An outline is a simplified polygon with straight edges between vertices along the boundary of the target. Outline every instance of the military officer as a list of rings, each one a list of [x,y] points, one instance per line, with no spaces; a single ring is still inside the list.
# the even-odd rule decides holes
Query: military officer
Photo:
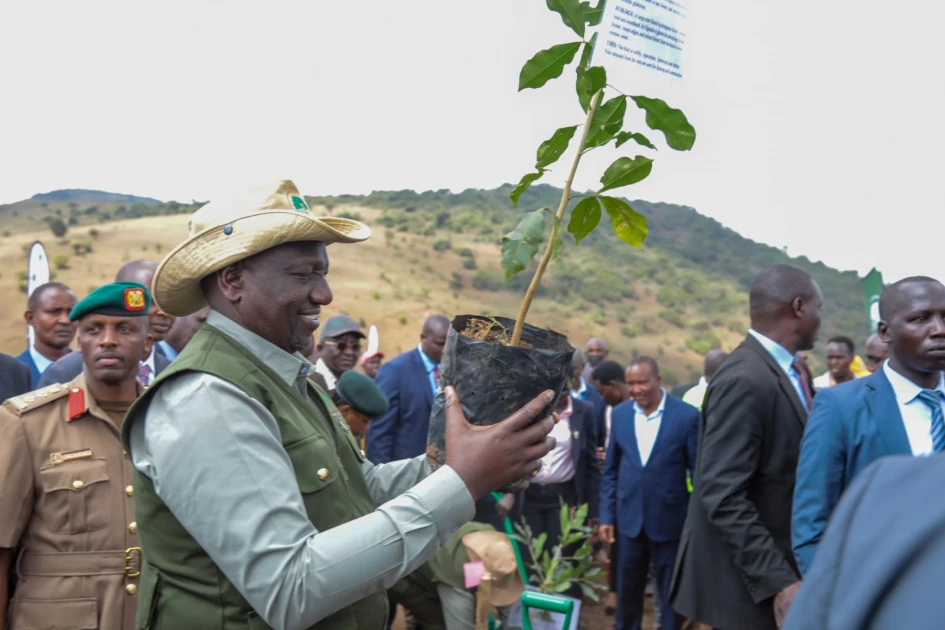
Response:
[[[455,529],[473,517],[475,499],[541,467],[539,460],[553,447],[551,418],[531,422],[555,396],[548,390],[509,418],[485,429],[467,424],[453,388],[446,389],[447,464],[432,472],[425,457],[377,465],[366,461],[348,426],[324,390],[309,381],[311,366],[301,355],[318,326],[321,307],[330,303],[327,244],[364,241],[371,230],[354,220],[315,217],[292,181],[283,181],[231,201],[211,201],[193,213],[189,238],[167,255],[155,274],[153,290],[160,307],[173,316],[184,316],[210,304],[209,317],[183,351],[131,408],[121,436],[132,460],[137,511],[144,557],[137,628],[224,630],[381,630],[389,608],[383,591],[434,555]]]
[[[67,385],[56,384],[6,401],[0,409],[0,579],[5,581],[11,563],[15,561],[19,578],[10,613],[11,628],[75,628],[109,630],[133,629],[141,560],[134,510],[130,460],[124,455],[119,434],[125,414],[140,392],[136,379],[138,364],[150,351],[147,316],[151,298],[143,284],[120,282],[100,287],[76,305],[69,314],[70,321],[78,323],[78,338],[84,360],[83,372]],[[0,630],[4,630],[8,601],[7,584],[0,582]]]

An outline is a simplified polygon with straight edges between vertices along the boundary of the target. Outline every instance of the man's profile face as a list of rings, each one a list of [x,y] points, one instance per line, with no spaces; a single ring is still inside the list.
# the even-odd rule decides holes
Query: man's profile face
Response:
[[[626,392],[626,383],[614,382],[606,383],[598,383],[597,386],[599,392],[604,400],[608,405],[615,406],[625,401]]]
[[[111,316],[92,313],[80,319],[78,338],[88,379],[110,385],[119,385],[136,378],[140,360],[144,360],[150,351],[151,341],[148,332],[148,317]]]
[[[852,374],[850,368],[853,358],[846,344],[837,342],[827,343],[826,352],[826,364],[828,370],[835,380],[842,381],[848,380]]]
[[[809,350],[814,347],[821,324],[821,310],[823,303],[823,298],[820,290],[816,283],[812,283],[814,291],[811,297],[803,300],[803,312],[798,327],[800,342],[799,350]]]
[[[69,321],[68,315],[77,302],[75,295],[70,291],[59,288],[49,288],[44,291],[39,298],[36,310],[26,312],[26,322],[33,327],[37,344],[56,349],[63,349],[69,346],[75,336],[77,324]]]
[[[432,330],[425,330],[421,336],[421,348],[426,355],[436,364],[440,364],[442,360],[448,333],[448,327],[444,327]]]
[[[305,349],[318,326],[321,307],[331,303],[333,296],[327,280],[329,263],[325,244],[320,242],[292,242],[267,250],[242,262],[242,288],[238,310],[243,324],[250,330],[287,352],[299,352]]]

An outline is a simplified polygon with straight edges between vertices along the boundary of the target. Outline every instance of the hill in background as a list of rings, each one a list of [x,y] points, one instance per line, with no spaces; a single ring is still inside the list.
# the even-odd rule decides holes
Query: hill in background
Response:
[[[840,271],[744,238],[691,208],[635,200],[634,207],[648,217],[650,234],[645,247],[639,250],[621,243],[606,224],[576,248],[571,241],[547,274],[528,321],[561,331],[582,347],[589,337],[602,336],[610,342],[615,358],[624,361],[637,354],[649,354],[659,359],[669,385],[699,376],[703,353],[714,347],[733,348],[747,331],[747,289],[753,277],[764,267],[784,262],[807,270],[818,280],[825,296],[822,342],[835,333],[849,334],[861,346],[869,330],[857,273]],[[447,191],[383,191],[364,196],[308,197],[315,212],[360,219],[372,226],[376,235],[364,245],[331,247],[334,302],[324,313],[345,311],[380,329],[382,346],[390,355],[415,345],[423,317],[434,312],[514,316],[532,272],[527,271],[507,282],[499,267],[499,242],[526,210],[557,205],[561,190],[545,185],[533,187],[513,210],[507,196],[512,186],[453,194]],[[67,196],[91,191],[67,191],[59,202],[53,193],[0,208],[0,295],[1,350],[18,353],[23,345],[21,277],[26,268],[26,247],[38,237],[65,266],[55,272],[81,295],[110,280],[121,263],[139,257],[159,258],[186,236],[187,216],[196,206],[124,196],[120,198]],[[61,217],[70,231],[60,239],[52,238],[48,223]],[[811,354],[817,372],[822,365],[819,350]]]

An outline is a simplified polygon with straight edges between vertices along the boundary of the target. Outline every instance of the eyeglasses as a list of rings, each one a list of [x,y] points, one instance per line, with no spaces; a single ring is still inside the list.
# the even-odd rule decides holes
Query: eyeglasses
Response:
[[[338,351],[342,353],[346,352],[349,348],[356,353],[360,353],[361,349],[361,345],[359,342],[351,343],[343,341],[339,342],[337,341],[327,340],[322,343],[328,345],[332,345],[337,347]]]

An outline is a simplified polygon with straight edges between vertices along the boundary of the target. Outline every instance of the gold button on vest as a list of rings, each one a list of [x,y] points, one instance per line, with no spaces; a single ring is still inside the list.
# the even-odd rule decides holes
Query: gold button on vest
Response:
[[[128,531],[132,534],[136,534],[137,532],[137,526],[136,522],[131,522],[128,527]]]
[[[329,476],[329,472],[327,468],[322,468],[317,471],[317,475],[320,480],[325,480]]]
[[[81,480],[75,480],[72,485],[75,489],[80,490],[84,487],[85,483]]]
[[[132,497],[134,494],[134,489],[132,485],[128,485],[125,489],[127,496]]]
[[[129,584],[126,586],[126,590],[128,594],[129,595],[133,595],[135,594],[137,590],[137,586],[134,584]]]

